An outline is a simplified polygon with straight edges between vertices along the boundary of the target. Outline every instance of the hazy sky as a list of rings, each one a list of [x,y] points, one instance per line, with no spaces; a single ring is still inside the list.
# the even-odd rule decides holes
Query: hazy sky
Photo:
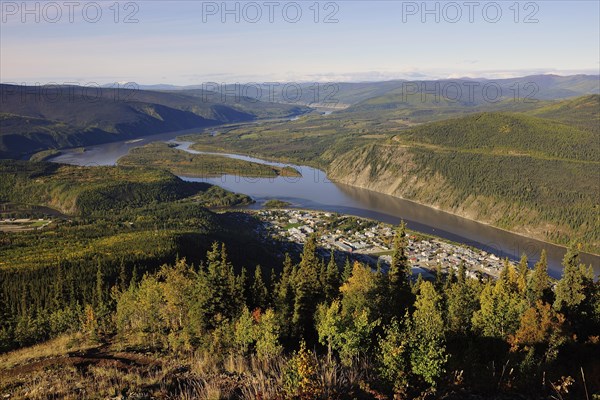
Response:
[[[26,10],[21,3],[1,0],[0,77],[1,82],[52,83],[102,83],[133,81],[142,84],[168,83],[186,85],[204,82],[339,81],[378,80],[401,78],[485,76],[493,78],[540,73],[600,73],[600,1],[566,1],[428,2],[424,8],[422,2],[382,1],[297,1],[217,2],[185,1],[89,2],[85,1],[27,2]]]

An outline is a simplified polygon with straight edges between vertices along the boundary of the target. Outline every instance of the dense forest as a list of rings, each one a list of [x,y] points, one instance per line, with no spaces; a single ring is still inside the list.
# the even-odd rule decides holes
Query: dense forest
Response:
[[[538,109],[539,115],[545,115],[548,119],[513,113],[485,113],[425,124],[398,132],[396,136],[357,147],[334,158],[328,168],[328,174],[333,180],[405,198],[526,235],[566,245],[574,238],[583,244],[585,251],[598,253],[600,246],[598,211],[598,186],[592,183],[600,181],[598,158],[600,151],[599,131],[592,121],[600,119],[600,96],[595,95],[543,106]]]
[[[564,245],[575,239],[583,243],[584,251],[598,253],[600,247],[597,187],[589,182],[600,181],[598,162],[599,147],[600,95],[590,95],[556,102],[542,101],[515,109],[520,112],[472,112],[468,116],[421,124],[408,117],[388,118],[380,112],[367,113],[339,112],[326,116],[306,116],[296,121],[217,129],[215,135],[189,135],[185,138],[196,143],[191,147],[197,150],[232,152],[314,166],[326,170],[329,178],[335,181],[401,197],[536,238]]]
[[[444,275],[440,266],[434,280],[412,279],[404,224],[395,233],[391,265],[370,266],[322,254],[313,235],[297,253],[281,256],[282,243],[262,240],[259,221],[241,212],[216,213],[205,208],[245,204],[249,199],[206,184],[189,184],[164,171],[129,167],[84,168],[41,163],[5,161],[2,165],[2,200],[12,202],[9,210],[21,203],[45,206],[61,204],[71,215],[56,214],[46,229],[0,234],[0,353],[0,392],[15,398],[102,398],[118,396],[145,398],[303,399],[328,398],[474,398],[548,397],[579,399],[587,393],[600,393],[598,368],[600,325],[600,286],[591,269],[579,263],[580,245],[573,245],[565,257],[562,280],[549,279],[544,256],[530,271],[525,256],[517,268],[507,262],[499,279],[469,279],[464,264]]]
[[[19,159],[23,156],[50,149],[95,145],[154,134],[191,129],[199,129],[232,122],[249,121],[264,118],[278,118],[310,112],[309,108],[297,105],[269,103],[240,96],[220,95],[202,90],[187,92],[166,92],[139,90],[134,83],[112,88],[93,86],[23,86],[0,84],[0,101],[2,108],[0,115],[0,157]]]
[[[121,360],[150,360],[153,373],[128,370],[124,374],[101,364],[92,364],[87,370],[79,365],[65,383],[43,389],[43,396],[76,397],[78,392],[94,399],[120,395],[150,398],[296,399],[459,398],[469,395],[485,398],[543,398],[577,399],[600,392],[599,370],[600,286],[589,267],[579,264],[577,247],[572,247],[564,258],[564,275],[557,283],[548,277],[545,256],[529,271],[525,255],[517,269],[507,262],[499,279],[486,281],[468,278],[464,265],[444,276],[439,270],[433,281],[413,280],[406,255],[407,237],[403,224],[395,234],[391,265],[384,271],[357,263],[339,265],[333,257],[319,258],[313,235],[306,243],[298,260],[288,256],[276,269],[235,267],[226,245],[215,242],[197,264],[180,257],[152,271],[120,267],[112,272],[101,262],[87,270],[87,288],[83,296],[73,287],[73,267],[56,266],[57,273],[44,292],[28,291],[17,303],[15,317],[3,319],[2,344],[15,343],[20,346],[42,339],[68,334],[71,348],[93,348],[76,357],[109,357],[108,348]],[[46,379],[30,375],[4,375],[0,390],[20,396]],[[28,359],[24,349],[0,359],[0,364],[18,369],[19,360]],[[49,351],[33,347],[30,357]]]
[[[134,150],[115,167],[80,167],[42,162],[60,147],[79,143],[79,122],[24,112],[0,115],[0,125],[21,128],[17,143],[3,135],[0,150],[14,156],[23,153],[23,137],[36,141],[39,162],[0,160],[0,203],[3,217],[47,218],[45,228],[0,233],[0,395],[8,398],[355,399],[600,399],[600,286],[590,266],[580,264],[579,253],[600,249],[597,189],[600,97],[593,95],[557,102],[468,106],[398,103],[398,81],[381,86],[347,86],[343,95],[357,106],[328,116],[311,114],[294,121],[273,121],[216,127],[212,133],[188,136],[196,150],[235,152],[322,167],[331,179],[418,201],[483,222],[569,246],[561,280],[550,279],[544,254],[531,270],[525,254],[516,267],[507,260],[499,278],[471,278],[465,266],[439,266],[432,280],[413,276],[407,253],[408,240],[404,223],[394,233],[390,265],[366,265],[318,248],[313,235],[301,246],[265,238],[261,221],[232,207],[251,204],[253,199],[208,184],[187,182],[173,175],[209,171],[265,176],[294,175],[296,170],[184,153],[161,143]],[[305,112],[304,107],[243,102],[232,109],[198,103],[203,92],[190,90],[180,94],[145,92],[132,109],[114,103],[104,111],[121,110],[134,127],[168,116],[187,124],[250,120]],[[86,116],[52,107],[44,112],[76,118]],[[551,84],[558,97],[569,96],[561,82]],[[289,203],[271,200],[266,207],[287,207]],[[460,118],[428,123],[451,115]],[[364,100],[368,93],[382,96]]]
[[[43,205],[54,208],[66,214],[90,217],[104,215],[115,210],[138,208],[150,204],[156,204],[192,198],[196,199],[201,206],[211,207],[216,206],[231,206],[251,203],[249,196],[234,194],[204,183],[187,182],[166,171],[157,168],[131,167],[81,167],[42,162],[38,163],[21,161],[0,160],[0,201],[21,204],[30,204]]]
[[[174,148],[165,143],[152,143],[143,147],[132,149],[129,154],[118,160],[118,165],[123,166],[153,167],[166,169],[175,174],[182,176],[198,176],[202,177],[227,175],[251,177],[299,176],[299,172],[291,167],[278,167],[212,154],[194,154]]]

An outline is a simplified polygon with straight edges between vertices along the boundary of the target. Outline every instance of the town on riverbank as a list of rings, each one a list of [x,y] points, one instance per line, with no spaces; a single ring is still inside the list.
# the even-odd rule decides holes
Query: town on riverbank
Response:
[[[266,209],[253,212],[261,222],[264,232],[270,240],[275,240],[302,245],[310,235],[316,234],[318,245],[323,253],[334,251],[337,255],[344,254],[350,259],[374,265],[379,264],[385,271],[391,262],[392,245],[395,229],[392,225],[372,220],[334,213],[294,209],[281,209],[273,210]],[[412,266],[413,279],[420,274],[425,279],[432,279],[439,264],[443,273],[450,273],[450,268],[457,270],[462,262],[466,266],[467,276],[480,279],[494,278],[498,277],[506,261],[494,254],[413,231],[408,231],[408,241],[407,254]]]

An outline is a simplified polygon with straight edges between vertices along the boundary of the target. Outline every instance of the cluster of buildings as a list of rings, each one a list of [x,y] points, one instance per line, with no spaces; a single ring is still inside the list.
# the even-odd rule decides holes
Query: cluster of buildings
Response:
[[[309,236],[316,233],[317,243],[323,253],[333,251],[337,254],[341,253],[352,259],[372,264],[380,263],[384,269],[391,263],[392,246],[395,230],[391,225],[371,220],[325,212],[291,209],[287,210],[261,210],[256,212],[257,217],[262,221],[263,227],[272,239],[300,244],[304,243]],[[474,278],[497,277],[504,265],[505,261],[491,253],[416,233],[409,233],[407,255],[412,265],[414,275],[422,274],[424,279],[432,276],[439,263],[446,274],[450,268],[457,270],[461,263],[465,264],[468,276]]]

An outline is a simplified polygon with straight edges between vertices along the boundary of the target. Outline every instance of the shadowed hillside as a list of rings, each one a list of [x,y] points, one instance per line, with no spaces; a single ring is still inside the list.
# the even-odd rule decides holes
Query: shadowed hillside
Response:
[[[268,104],[245,98],[233,99],[217,96],[217,101],[208,96],[189,96],[184,94],[121,89],[70,87],[28,87],[8,85],[0,85],[0,157],[13,158],[49,149],[90,145],[172,131],[212,126],[224,123],[249,121],[260,118],[276,118],[308,112],[308,108],[278,104]]]
[[[345,183],[412,200],[466,217],[530,236],[564,244],[575,238],[581,241],[586,249],[596,253],[600,251],[599,222],[597,218],[600,147],[599,133],[593,126],[600,112],[595,105],[598,96],[588,96],[543,106],[532,113],[546,118],[510,113],[485,113],[421,125],[399,133],[391,140],[372,144],[350,151],[334,160],[327,171],[332,179]]]

